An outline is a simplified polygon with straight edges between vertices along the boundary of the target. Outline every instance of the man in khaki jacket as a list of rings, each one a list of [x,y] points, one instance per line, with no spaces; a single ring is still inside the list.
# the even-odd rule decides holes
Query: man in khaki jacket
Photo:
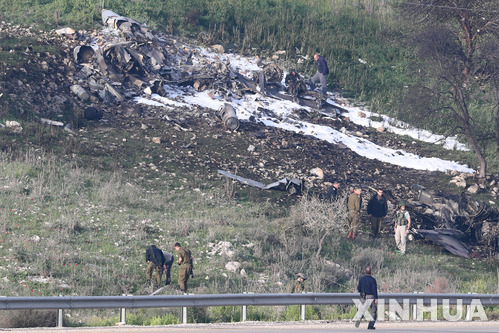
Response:
[[[349,228],[348,239],[355,239],[357,232],[357,227],[360,215],[361,206],[362,204],[362,200],[361,196],[362,190],[360,186],[354,187],[354,191],[350,195],[347,203],[348,213],[348,224]]]

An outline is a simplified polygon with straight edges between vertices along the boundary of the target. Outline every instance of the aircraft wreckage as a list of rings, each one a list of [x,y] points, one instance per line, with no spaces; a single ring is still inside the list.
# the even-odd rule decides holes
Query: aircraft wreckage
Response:
[[[205,57],[202,50],[179,43],[171,36],[156,33],[134,20],[104,9],[101,17],[108,31],[90,36],[83,36],[70,28],[61,29],[56,32],[80,42],[74,49],[73,56],[78,72],[74,75],[78,82],[71,87],[76,100],[83,104],[88,100],[105,104],[118,104],[138,96],[165,95],[165,85],[190,86],[197,91],[209,90],[220,96],[240,98],[245,94],[261,94],[270,98],[294,101],[305,107],[320,108],[322,112],[337,115],[343,111],[340,107],[329,104],[315,91],[302,92],[297,98],[285,93],[282,85],[283,71],[279,66],[273,63],[262,64],[261,70],[251,73],[239,73],[230,64],[215,57]],[[465,194],[454,196],[441,195],[419,187],[419,197],[406,204],[415,221],[411,232],[415,237],[432,241],[456,255],[468,258],[474,255],[499,257],[499,212]],[[295,179],[283,179],[267,185],[220,170],[220,174],[258,188],[289,191],[297,195],[303,188],[303,181]],[[221,109],[213,111],[227,129],[237,130],[239,123],[234,107],[227,102]],[[84,115],[87,119],[101,119],[102,111],[95,108],[95,102],[92,108],[86,108]]]
[[[419,194],[414,200],[410,200],[406,205],[413,221],[413,225],[410,231],[414,238],[418,238],[428,240],[444,248],[452,254],[466,258],[487,256],[499,259],[499,211],[474,198],[472,194],[464,192],[459,195],[449,195],[428,190],[415,184],[412,190]],[[385,191],[385,195],[395,204],[398,200]]]

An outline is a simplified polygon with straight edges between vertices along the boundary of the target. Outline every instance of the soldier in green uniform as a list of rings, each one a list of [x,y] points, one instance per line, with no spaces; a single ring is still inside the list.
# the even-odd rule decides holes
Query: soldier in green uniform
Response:
[[[348,215],[348,222],[349,230],[348,239],[355,239],[357,232],[357,227],[360,216],[360,211],[362,204],[362,200],[361,196],[362,190],[360,186],[354,187],[354,191],[350,195],[347,203]]]
[[[305,274],[303,273],[299,273],[295,275],[297,276],[297,278],[294,282],[290,284],[288,291],[290,293],[302,293],[304,290],[304,282],[307,278]]]
[[[192,256],[190,250],[182,248],[180,243],[176,242],[174,246],[177,253],[178,259],[178,264],[180,267],[178,281],[179,287],[182,292],[187,292],[187,288],[188,288],[187,284],[189,277],[193,275],[192,270],[193,267],[192,262]]]
[[[289,94],[293,95],[293,100],[294,102],[298,102],[298,95],[306,91],[306,86],[305,82],[300,76],[294,69],[291,69],[289,73],[287,75],[285,79],[286,88]]]

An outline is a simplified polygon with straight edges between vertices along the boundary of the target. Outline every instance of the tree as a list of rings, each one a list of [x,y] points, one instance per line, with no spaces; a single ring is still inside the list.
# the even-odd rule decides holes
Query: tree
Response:
[[[487,169],[487,163],[481,142],[487,136],[486,129],[479,125],[478,118],[495,113],[497,149],[499,159],[499,116],[497,108],[497,92],[494,104],[489,101],[494,94],[483,93],[484,89],[496,90],[499,72],[497,47],[499,34],[499,0],[414,0],[409,2],[400,2],[399,8],[403,18],[412,24],[417,30],[411,36],[411,42],[420,60],[414,70],[421,80],[410,91],[406,100],[409,108],[419,114],[437,116],[445,122],[457,123],[455,129],[466,136],[480,164],[478,177],[484,179]]]

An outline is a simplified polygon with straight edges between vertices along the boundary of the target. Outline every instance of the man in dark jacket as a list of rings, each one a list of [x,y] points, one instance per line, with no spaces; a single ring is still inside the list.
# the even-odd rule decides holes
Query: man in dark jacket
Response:
[[[365,271],[365,275],[359,279],[358,285],[357,289],[360,294],[362,304],[364,305],[367,299],[372,299],[370,313],[372,317],[372,320],[370,320],[368,325],[368,329],[375,329],[374,325],[377,318],[377,306],[378,302],[377,283],[375,279],[371,275],[372,272],[371,267],[366,267]],[[362,314],[355,316],[359,319],[356,320],[355,326],[359,327],[361,319],[364,317],[364,313],[360,313]],[[368,309],[366,307],[364,310]]]
[[[368,213],[371,226],[372,235],[375,237],[381,232],[381,226],[384,218],[387,214],[388,208],[386,199],[383,194],[383,190],[378,189],[376,194],[369,200],[367,207],[367,213]]]
[[[317,63],[317,72],[311,79],[310,85],[312,90],[316,89],[315,88],[315,83],[319,80],[322,86],[322,94],[326,96],[327,90],[327,77],[329,73],[329,71],[327,63],[325,59],[317,53],[314,54],[314,59]]]
[[[333,180],[332,185],[333,186],[329,187],[326,195],[326,200],[330,202],[333,202],[337,200],[338,198],[338,190],[340,186],[340,183],[337,179]]]
[[[146,261],[148,264],[146,271],[146,275],[147,285],[150,286],[152,277],[153,271],[155,272],[155,278],[156,282],[155,287],[158,289],[161,283],[161,278],[165,262],[165,258],[164,257],[163,252],[154,245],[151,245],[146,251]]]

